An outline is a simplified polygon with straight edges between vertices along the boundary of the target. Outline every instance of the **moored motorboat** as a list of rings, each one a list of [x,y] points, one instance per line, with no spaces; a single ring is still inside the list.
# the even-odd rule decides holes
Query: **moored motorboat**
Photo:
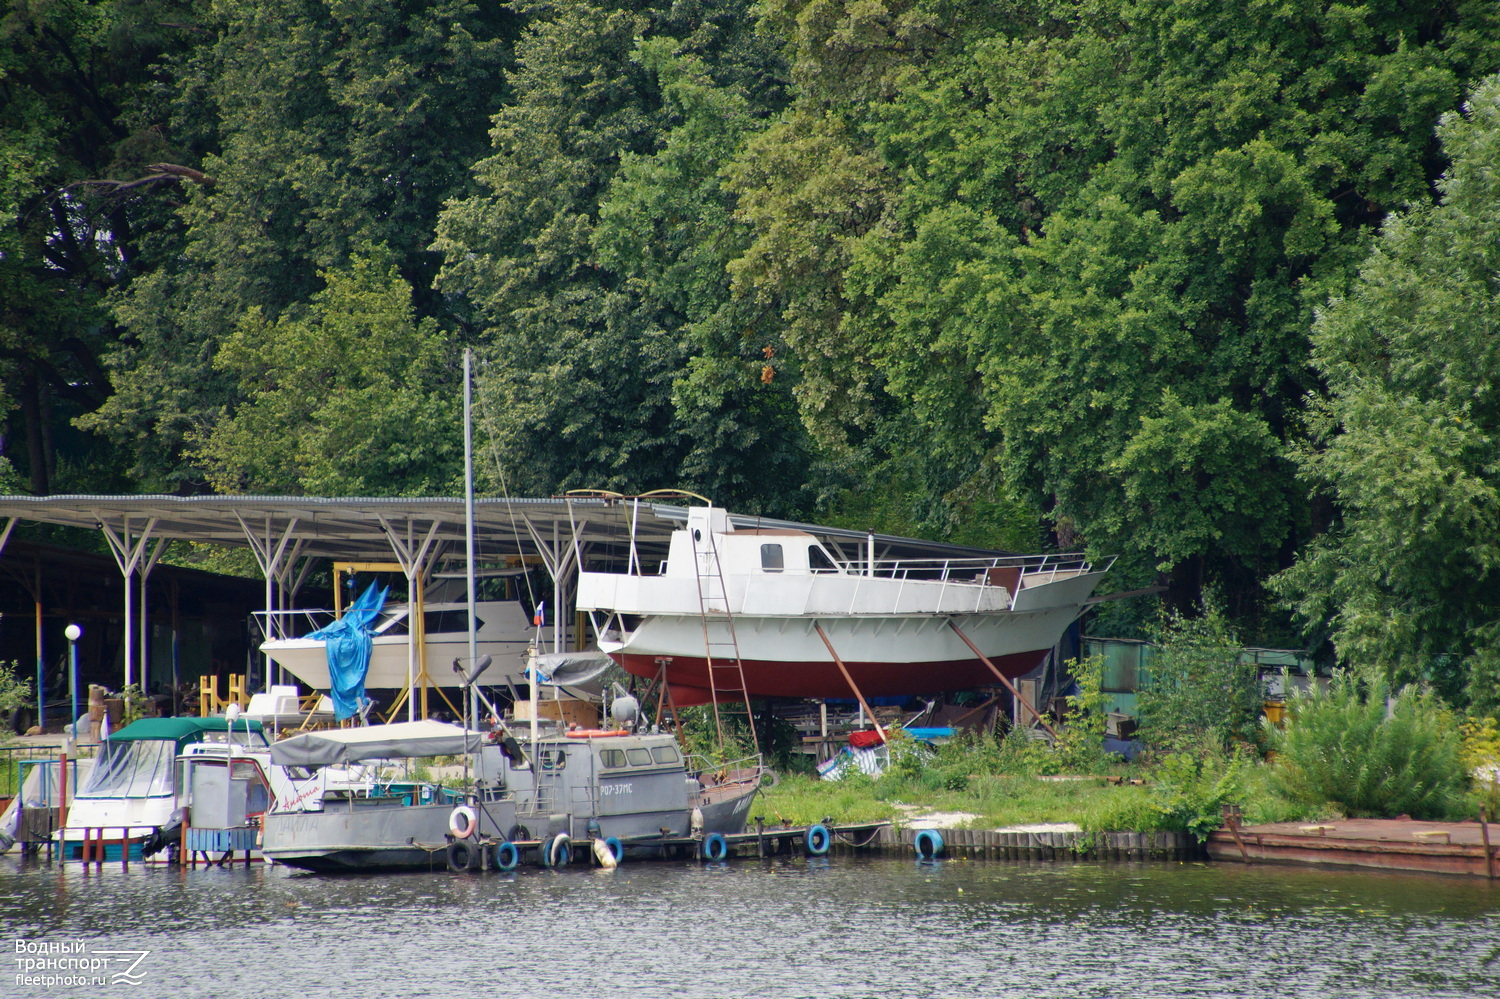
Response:
[[[755,765],[731,774],[684,758],[673,735],[625,730],[568,730],[554,727],[523,744],[500,732],[485,734],[438,722],[416,722],[305,734],[277,743],[271,752],[278,765],[313,768],[360,761],[449,755],[468,746],[473,755],[474,786],[463,794],[463,805],[449,798],[434,803],[395,796],[356,797],[337,794],[305,794],[297,800],[278,801],[265,821],[262,849],[268,857],[286,865],[316,871],[435,867],[444,864],[444,852],[452,841],[532,844],[615,839],[624,847],[649,848],[664,841],[714,833],[742,833],[762,771]]]
[[[224,771],[224,792],[232,786],[240,794],[237,810],[241,829],[253,830],[252,820],[269,806],[274,785],[287,779],[273,772],[268,744],[258,722],[211,717],[207,718],[154,718],[137,720],[104,740],[90,773],[69,804],[66,824],[58,833],[64,860],[83,859],[87,843],[100,853],[92,859],[117,858],[122,845],[134,858],[153,853],[152,844],[167,845],[162,831],[179,828],[193,800],[193,786],[199,765]],[[218,802],[229,808],[228,798]]]

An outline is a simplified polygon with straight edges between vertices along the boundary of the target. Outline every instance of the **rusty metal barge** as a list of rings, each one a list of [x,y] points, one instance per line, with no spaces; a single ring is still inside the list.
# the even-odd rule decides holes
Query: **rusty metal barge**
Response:
[[[1236,816],[1229,816],[1223,827],[1212,834],[1206,844],[1211,859],[1227,862],[1295,864],[1372,868],[1500,879],[1500,827],[1488,821],[1439,822],[1404,819],[1344,819],[1321,824],[1287,823],[1241,825]]]

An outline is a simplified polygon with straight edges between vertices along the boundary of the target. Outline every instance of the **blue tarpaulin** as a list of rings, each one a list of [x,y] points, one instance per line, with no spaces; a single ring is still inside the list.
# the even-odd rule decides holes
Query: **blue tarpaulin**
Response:
[[[373,647],[370,625],[383,606],[389,587],[378,588],[373,582],[338,620],[305,637],[324,640],[331,685],[330,694],[334,705],[336,719],[341,721],[357,715],[365,700],[365,682]]]

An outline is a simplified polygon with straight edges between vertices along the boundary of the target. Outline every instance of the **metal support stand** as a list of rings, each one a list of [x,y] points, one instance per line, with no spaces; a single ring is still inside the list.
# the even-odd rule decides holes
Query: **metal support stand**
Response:
[[[820,623],[815,621],[814,626],[820,638],[824,643],[838,668],[863,709],[869,717],[883,744],[887,740],[885,732],[867,701],[857,686],[848,670],[829,640]]]
[[[1013,683],[978,648],[958,626],[953,620],[949,619],[948,625],[979,659],[985,664],[1017,701],[1034,715],[1038,723],[1055,739],[1060,738],[1058,733],[1029,702],[1022,698]]]
[[[134,682],[135,651],[133,596],[132,580],[137,569],[140,565],[153,531],[157,523],[157,518],[150,518],[140,533],[133,536],[130,524],[132,517],[126,515],[121,518],[121,528],[117,533],[111,525],[100,520],[100,528],[122,574],[124,582],[124,686],[129,688]]]

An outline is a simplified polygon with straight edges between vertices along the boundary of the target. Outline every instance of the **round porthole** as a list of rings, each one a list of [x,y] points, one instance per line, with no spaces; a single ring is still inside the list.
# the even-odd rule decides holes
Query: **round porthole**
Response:
[[[702,535],[700,530],[695,528],[693,531],[693,537],[695,542],[701,543],[702,539]]]

